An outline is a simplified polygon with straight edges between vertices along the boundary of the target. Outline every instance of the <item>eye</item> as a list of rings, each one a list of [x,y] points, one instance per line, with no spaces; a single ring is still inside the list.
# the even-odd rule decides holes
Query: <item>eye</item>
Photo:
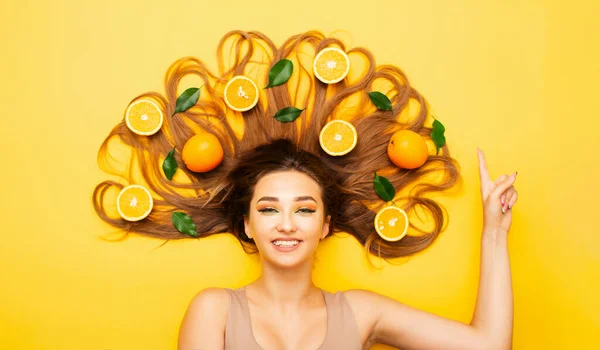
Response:
[[[262,213],[264,212],[268,212],[270,213],[275,212],[277,211],[273,208],[264,208],[259,210],[258,211]]]
[[[272,208],[265,208],[257,210],[262,213],[276,213],[277,211],[276,209]],[[314,213],[315,211],[315,210],[307,208],[301,208],[297,211],[299,212],[307,214]]]

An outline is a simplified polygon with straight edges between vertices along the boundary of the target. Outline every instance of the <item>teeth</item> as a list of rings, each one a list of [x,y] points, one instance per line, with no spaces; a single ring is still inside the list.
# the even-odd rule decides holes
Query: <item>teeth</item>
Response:
[[[297,245],[300,242],[296,241],[275,241],[274,244],[278,246],[282,246],[289,247]]]

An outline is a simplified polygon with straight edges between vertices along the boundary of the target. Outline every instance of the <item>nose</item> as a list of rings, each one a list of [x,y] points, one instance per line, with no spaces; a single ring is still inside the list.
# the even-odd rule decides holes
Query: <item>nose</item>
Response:
[[[283,214],[285,215],[281,215],[281,221],[278,223],[277,228],[278,231],[287,232],[295,232],[296,230],[296,226],[293,220],[290,216],[291,215]]]

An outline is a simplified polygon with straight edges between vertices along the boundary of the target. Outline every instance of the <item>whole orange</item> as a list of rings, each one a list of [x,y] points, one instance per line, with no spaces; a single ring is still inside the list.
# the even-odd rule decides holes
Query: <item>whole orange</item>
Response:
[[[182,158],[188,169],[195,172],[207,172],[214,169],[222,162],[224,153],[221,145],[217,137],[209,133],[203,133],[191,137],[185,144],[182,151]]]
[[[428,160],[428,148],[425,140],[416,132],[409,130],[399,130],[390,139],[387,151],[390,159],[397,167],[408,169],[413,169],[421,166]]]

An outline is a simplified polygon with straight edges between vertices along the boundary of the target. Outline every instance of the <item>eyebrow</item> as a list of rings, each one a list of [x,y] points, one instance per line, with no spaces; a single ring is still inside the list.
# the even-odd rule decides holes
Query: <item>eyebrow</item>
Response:
[[[266,197],[261,197],[257,202],[257,203],[263,201],[279,202],[279,198],[275,197],[264,196]],[[311,200],[317,203],[317,201],[311,196],[302,196],[294,198],[295,201],[302,201]]]

